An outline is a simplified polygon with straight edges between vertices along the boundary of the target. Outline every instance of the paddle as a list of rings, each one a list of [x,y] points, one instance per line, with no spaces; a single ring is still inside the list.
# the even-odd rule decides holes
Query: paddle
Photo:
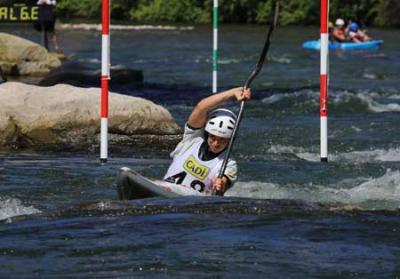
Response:
[[[267,53],[269,49],[271,37],[274,30],[277,24],[279,12],[279,2],[274,2],[274,14],[273,21],[270,26],[268,32],[264,47],[262,51],[258,61],[254,69],[248,78],[244,86],[245,89],[249,88],[252,82],[260,72],[263,66]],[[224,159],[220,170],[217,178],[222,178],[225,172],[227,164],[232,148],[242,117],[244,109],[245,101],[241,101],[240,109],[237,120],[234,127],[232,135],[230,139]],[[223,195],[223,191],[215,191],[214,195]]]

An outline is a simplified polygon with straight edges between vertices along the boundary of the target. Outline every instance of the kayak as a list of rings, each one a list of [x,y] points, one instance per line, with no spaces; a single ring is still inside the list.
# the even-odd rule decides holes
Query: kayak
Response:
[[[190,187],[182,185],[179,185],[160,180],[152,180],[143,176],[135,171],[127,167],[122,167],[118,175],[117,186],[118,198],[121,200],[127,200],[147,198],[154,197],[163,197],[170,198],[184,196],[205,196],[205,195]]]
[[[377,49],[383,44],[383,40],[372,40],[372,41],[356,43],[350,42],[338,43],[340,42],[330,42],[329,45],[329,49],[334,50],[338,49],[347,50],[372,50]],[[320,41],[305,41],[302,46],[307,49],[319,50],[320,48]]]

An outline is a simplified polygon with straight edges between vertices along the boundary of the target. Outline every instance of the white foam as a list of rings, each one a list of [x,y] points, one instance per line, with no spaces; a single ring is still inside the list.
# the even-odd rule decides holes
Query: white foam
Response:
[[[300,199],[313,202],[329,203],[333,203],[337,202],[354,205],[365,204],[369,202],[373,203],[378,201],[395,203],[400,209],[400,171],[388,170],[382,177],[372,178],[366,178],[360,177],[352,179],[348,179],[341,181],[334,185],[325,185],[327,186],[309,184],[305,185],[283,185],[254,181],[236,183],[234,187],[227,191],[226,196],[235,196],[249,198],[272,199]]]
[[[32,206],[23,206],[21,201],[17,199],[11,198],[0,198],[0,220],[4,220],[17,216],[34,214],[41,213],[41,211],[37,209]]]
[[[269,97],[262,99],[262,102],[266,104],[273,104],[278,102],[284,99],[287,95],[288,94],[276,94],[274,95],[273,95]]]
[[[396,101],[400,98],[398,95],[385,96],[386,94],[382,93],[382,94],[372,91],[360,91],[356,93],[347,91],[335,91],[331,90],[329,98],[329,103],[340,106],[340,105],[345,104],[359,103],[364,104],[369,111],[378,113],[385,112],[400,112],[400,104],[393,102],[386,104],[379,103],[377,100],[384,98],[384,99]],[[296,103],[300,102],[307,105],[314,106],[318,107],[319,103],[319,92],[310,90],[304,90],[293,92],[273,95],[262,100],[263,103],[269,105],[281,102],[288,100],[294,100],[299,99]]]
[[[255,181],[248,182],[239,182],[235,184],[235,186],[226,192],[225,196],[236,196],[249,198],[272,199],[297,198],[295,196],[291,195],[289,191],[278,185],[274,184]]]
[[[219,65],[223,65],[236,64],[248,61],[253,61],[254,59],[253,55],[249,57],[233,58],[223,57],[219,57],[217,62],[218,62]],[[197,57],[195,60],[196,63],[212,63],[213,61],[210,57],[206,57],[200,56],[201,57]]]
[[[266,98],[262,99],[262,102],[266,104],[273,104],[288,99],[295,99],[300,97],[304,98],[305,97],[306,102],[311,102],[316,105],[318,101],[319,103],[319,92],[310,90],[305,90],[303,91],[298,91],[287,93],[279,94],[275,94]]]
[[[222,64],[220,65],[227,64],[235,64],[240,63],[244,60],[236,59],[232,59],[234,58],[229,59],[225,58],[227,59],[220,58],[218,61],[218,64]]]
[[[305,148],[301,147],[288,146],[278,145],[272,145],[267,151],[268,153],[279,154],[293,154],[297,157],[304,160],[314,162],[320,161],[320,155],[317,153],[308,152]]]
[[[344,160],[348,161],[361,162],[379,161],[384,162],[395,162],[400,161],[400,148],[391,148],[387,150],[379,149],[367,151],[355,151],[338,155],[333,155],[333,160],[338,161]]]
[[[350,199],[350,201],[358,203],[363,202],[370,200],[375,201],[395,201],[400,203],[400,171],[387,170],[387,172],[382,177],[374,178],[370,178],[365,182],[355,187],[348,190],[342,190],[347,193]]]
[[[375,80],[378,79],[378,75],[371,73],[364,73],[363,76],[364,78],[369,79]]]
[[[247,182],[237,182],[233,188],[226,192],[225,196],[232,196],[248,198],[269,199],[298,199],[313,202],[329,203],[338,202],[344,202],[348,200],[348,194],[343,192],[339,189],[335,189],[330,187],[321,186],[310,183],[306,185],[297,185],[289,184],[283,185],[254,181]]]
[[[292,63],[292,59],[289,58],[288,55],[284,54],[285,55],[277,56],[271,55],[268,57],[269,59],[270,60],[277,63],[284,64],[290,64]]]
[[[362,129],[353,125],[352,124],[351,128],[358,133],[362,131]]]
[[[89,58],[85,59],[78,59],[79,62],[90,63],[97,64],[101,63],[101,60],[97,58]]]
[[[361,100],[367,104],[370,111],[379,113],[382,112],[389,112],[391,111],[400,112],[400,105],[396,103],[382,104],[379,103],[373,100],[370,95],[367,95],[362,93],[358,93],[356,96]]]
[[[400,147],[395,148],[390,148],[387,150],[383,149],[379,149],[362,151],[355,151],[344,153],[329,154],[329,160],[332,161],[359,162],[369,162],[373,161],[386,162],[396,162],[400,161]],[[279,154],[293,154],[297,157],[311,162],[316,162],[320,160],[320,156],[319,153],[313,153],[309,151],[302,147],[287,146],[279,145],[272,145],[267,151],[268,153]]]
[[[388,99],[396,100],[400,100],[400,95],[395,94],[393,95],[388,96]]]
[[[383,112],[396,111],[394,112],[400,111],[400,105],[396,103],[382,104],[377,101],[377,99],[387,98],[384,93],[379,94],[378,92],[370,91],[360,91],[356,93],[351,92],[347,91],[341,92],[334,92],[330,97],[330,101],[336,104],[347,103],[353,102],[358,100],[360,103],[365,104],[368,110],[374,112],[378,113]],[[389,99],[395,100],[395,98],[391,98]]]

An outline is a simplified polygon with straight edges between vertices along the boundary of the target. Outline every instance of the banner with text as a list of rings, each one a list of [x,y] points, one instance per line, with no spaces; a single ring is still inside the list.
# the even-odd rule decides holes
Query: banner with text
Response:
[[[49,21],[53,20],[53,5],[37,5],[37,0],[0,0],[0,22],[22,22],[45,21]]]

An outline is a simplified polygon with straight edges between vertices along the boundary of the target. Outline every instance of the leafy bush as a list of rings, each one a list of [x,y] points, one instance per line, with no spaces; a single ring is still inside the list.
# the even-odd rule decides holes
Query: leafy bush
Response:
[[[130,20],[136,22],[156,22],[199,23],[212,23],[213,0],[111,0],[112,20]],[[357,19],[363,24],[375,24],[383,26],[400,26],[400,20],[400,0],[330,0],[330,18],[332,22],[339,17],[346,19]],[[219,18],[221,22],[232,23],[263,23],[268,21],[271,15],[272,0],[219,0]],[[280,25],[302,24],[319,24],[320,0],[281,0]],[[101,0],[58,0],[58,13],[61,18],[84,18],[101,20]]]
[[[199,1],[193,0],[167,0],[169,1],[161,0],[140,0],[137,8],[130,11],[130,19],[137,21],[165,22],[193,22],[191,23],[199,22],[206,18],[203,14],[202,6],[199,6]]]
[[[60,17],[69,18],[77,17],[82,18],[96,18],[100,17],[101,13],[101,0],[61,0],[57,2],[57,12]]]

